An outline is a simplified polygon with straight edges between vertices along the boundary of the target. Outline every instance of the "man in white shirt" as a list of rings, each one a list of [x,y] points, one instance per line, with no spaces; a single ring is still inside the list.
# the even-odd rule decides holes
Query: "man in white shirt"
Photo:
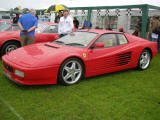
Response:
[[[64,10],[63,15],[64,16],[60,18],[60,21],[58,27],[58,33],[60,37],[62,37],[66,35],[71,33],[72,32],[74,27],[73,23],[73,19],[69,16],[69,11],[68,10]]]

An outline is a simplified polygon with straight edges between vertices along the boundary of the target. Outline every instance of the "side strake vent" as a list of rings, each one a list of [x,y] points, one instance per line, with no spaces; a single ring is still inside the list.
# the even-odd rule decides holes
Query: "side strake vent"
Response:
[[[51,45],[45,44],[44,43],[45,46],[54,48],[58,49],[59,48]]]
[[[131,52],[126,52],[128,53],[119,54],[118,57],[118,66],[120,66],[125,65],[129,63],[131,59]]]

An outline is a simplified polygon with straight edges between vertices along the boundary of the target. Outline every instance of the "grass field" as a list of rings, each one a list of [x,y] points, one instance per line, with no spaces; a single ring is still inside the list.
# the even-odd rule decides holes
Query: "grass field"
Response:
[[[0,65],[1,69],[0,74],[0,120],[160,120],[160,54],[153,59],[150,66],[147,70],[143,71],[139,71],[134,69],[118,72],[85,79],[78,84],[71,86],[52,85],[38,86],[19,86],[5,78],[2,73],[2,65],[0,61]]]

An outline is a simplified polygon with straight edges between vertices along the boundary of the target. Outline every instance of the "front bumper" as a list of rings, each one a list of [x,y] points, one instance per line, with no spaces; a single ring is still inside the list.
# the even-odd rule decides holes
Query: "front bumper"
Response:
[[[12,79],[11,76],[11,74],[7,72],[3,71],[3,73],[6,77],[8,79],[19,85],[24,85],[24,84],[20,82],[16,82],[18,81]]]
[[[5,58],[2,59],[3,67],[3,72],[6,77],[10,80],[15,82],[16,83],[24,85],[34,85],[51,84],[56,84],[57,82],[57,77],[58,73],[59,65],[54,66],[40,67],[34,68],[30,67],[28,68],[18,65],[14,63],[13,63]],[[18,70],[23,71],[24,73],[24,77],[22,77],[15,75],[15,69]],[[9,67],[6,67],[7,66]]]

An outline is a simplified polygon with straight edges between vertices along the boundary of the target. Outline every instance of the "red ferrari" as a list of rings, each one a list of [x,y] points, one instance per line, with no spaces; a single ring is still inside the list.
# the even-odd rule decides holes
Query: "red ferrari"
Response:
[[[3,55],[21,46],[20,41],[20,32],[18,26],[13,24],[9,22],[0,22],[1,26],[0,24],[0,54]],[[58,25],[55,23],[46,22],[42,22],[38,24],[38,28],[36,29],[35,40],[36,43],[42,42],[46,42],[55,40],[59,38],[58,33],[57,35],[58,29]]]
[[[59,82],[64,85],[70,85],[74,84],[78,82],[83,78],[117,71],[136,67],[142,70],[144,70],[148,68],[152,59],[155,57],[158,52],[156,43],[137,37],[124,33],[116,32],[112,31],[100,30],[90,29],[92,30],[83,30],[72,33],[59,39],[52,42],[36,44],[31,45],[23,47],[6,54],[2,57],[3,65],[3,70],[5,75],[14,82],[26,85],[52,84]]]

